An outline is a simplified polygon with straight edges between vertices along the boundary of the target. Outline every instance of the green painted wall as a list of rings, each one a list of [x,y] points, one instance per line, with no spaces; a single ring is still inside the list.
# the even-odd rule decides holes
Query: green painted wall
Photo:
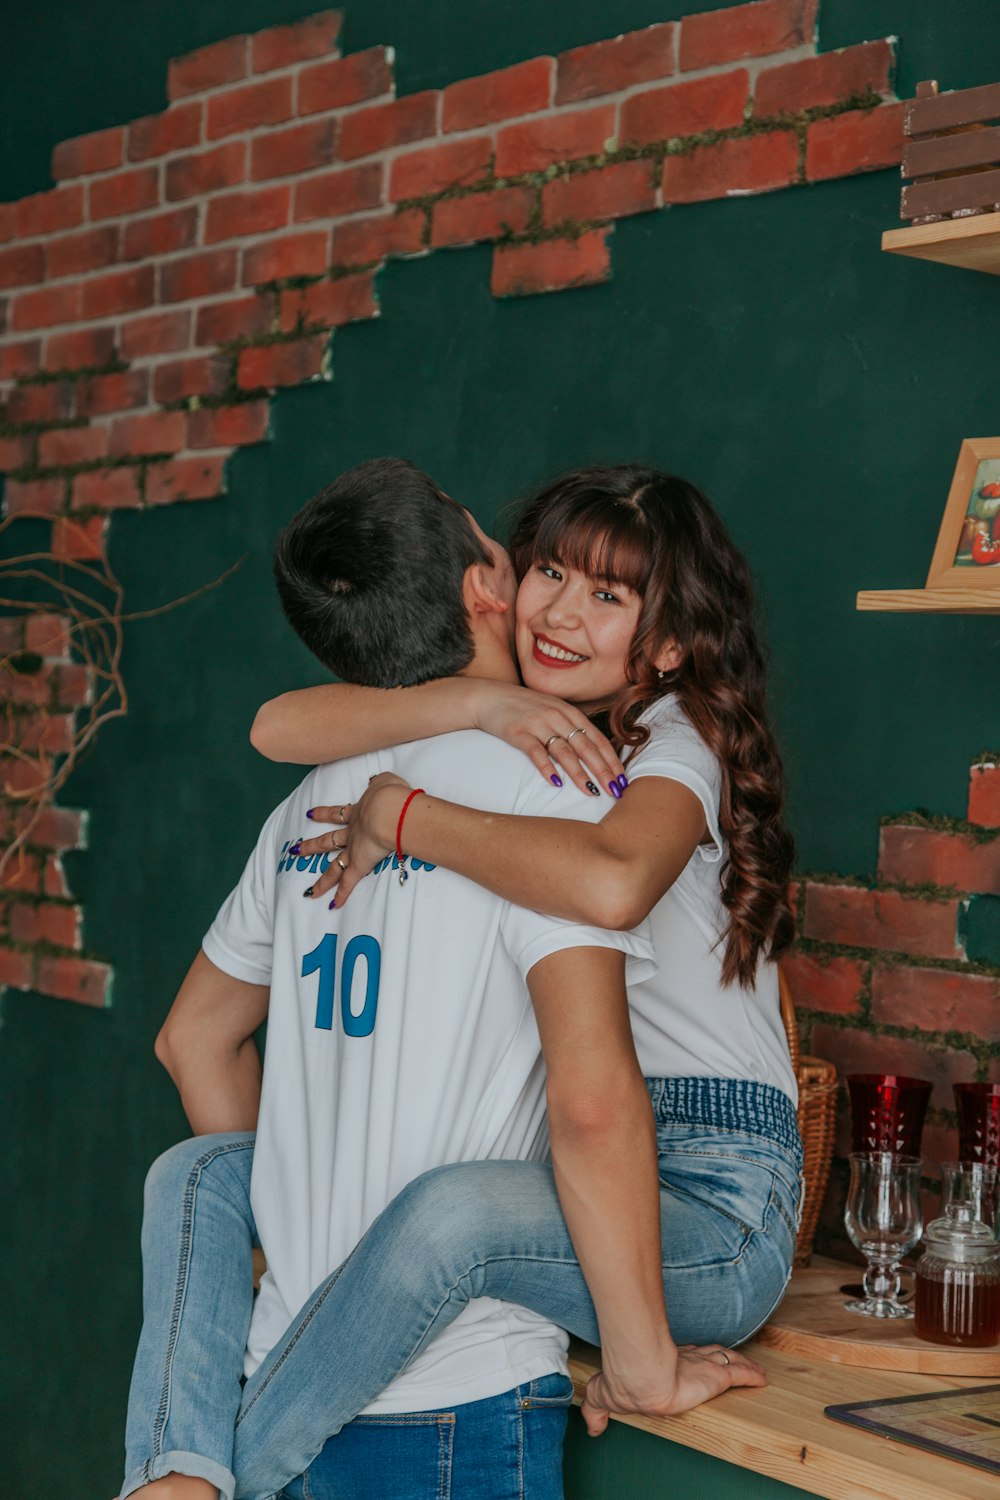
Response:
[[[589,1439],[579,1412],[571,1413],[566,1446],[565,1480],[567,1500],[803,1500],[803,1491],[649,1434],[613,1423],[599,1440]]]
[[[775,706],[787,757],[801,868],[870,872],[880,814],[913,806],[962,815],[969,758],[999,741],[996,620],[855,614],[857,587],[914,585],[923,579],[961,437],[1000,429],[993,339],[1000,289],[996,279],[880,256],[878,235],[897,220],[899,178],[891,172],[768,196],[683,208],[621,224],[614,234],[614,281],[604,288],[498,304],[488,293],[489,251],[480,247],[391,266],[380,279],[383,319],[336,335],[334,384],[283,393],[275,403],[273,443],[234,460],[228,500],[114,517],[111,557],[136,610],[182,595],[250,554],[230,583],[175,612],[129,627],[126,659],[130,716],[107,728],[67,799],[91,809],[91,851],[72,857],[71,879],[85,903],[88,947],[116,966],[115,1006],[104,1014],[18,993],[3,998],[0,1075],[5,1130],[0,1165],[6,1308],[0,1336],[0,1431],[9,1500],[52,1494],[109,1496],[118,1478],[121,1422],[139,1307],[137,1232],[143,1173],[152,1156],[184,1131],[180,1111],[151,1056],[152,1039],[201,934],[241,866],[259,821],[295,778],[250,753],[245,731],[262,697],[317,675],[279,616],[269,580],[269,544],[277,527],[332,473],[368,455],[399,452],[421,463],[486,520],[545,474],[595,458],[649,460],[697,478],[716,499],[756,568],[772,652]],[[0,200],[43,189],[53,142],[163,107],[166,59],[209,40],[310,14],[317,0],[87,0],[18,0],[4,18],[9,59],[0,104]],[[394,44],[401,90],[410,91],[708,6],[670,0],[559,0],[462,5],[456,0],[349,2],[344,45]],[[822,47],[899,34],[902,93],[929,75],[946,87],[989,82],[999,24],[975,1],[822,0]],[[615,1433],[599,1461],[573,1447],[574,1500],[677,1490],[673,1451],[639,1434]],[[764,1496],[772,1491],[720,1468],[712,1495]]]

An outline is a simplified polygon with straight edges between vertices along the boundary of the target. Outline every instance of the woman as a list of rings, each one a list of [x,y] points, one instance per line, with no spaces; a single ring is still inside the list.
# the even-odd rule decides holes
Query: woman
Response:
[[[794,1245],[800,1150],[795,1122],[795,1085],[778,1010],[775,960],[792,938],[786,895],[792,847],[781,821],[781,768],[763,715],[764,676],[753,627],[748,571],[707,500],[689,485],[651,470],[627,467],[569,474],[528,506],[511,545],[520,577],[515,643],[527,687],[564,695],[577,706],[530,696],[535,764],[558,783],[557,764],[601,794],[584,769],[610,768],[604,783],[616,802],[601,825],[501,817],[452,806],[381,777],[353,810],[315,809],[317,821],[340,816],[348,825],[301,846],[333,855],[313,898],[345,871],[336,902],[394,845],[428,862],[447,864],[517,903],[577,920],[627,928],[650,912],[661,975],[630,993],[633,1030],[660,1134],[665,1291],[672,1330],[678,1342],[736,1344],[763,1323],[784,1290]],[[439,1169],[414,1182],[393,1202],[341,1271],[318,1289],[285,1347],[316,1351],[299,1387],[283,1355],[272,1368],[283,1380],[282,1403],[326,1436],[338,1429],[474,1296],[498,1296],[530,1307],[584,1337],[596,1337],[592,1306],[563,1223],[549,1169],[529,1163],[469,1163]],[[288,696],[261,711],[254,743],[279,758],[331,759],[393,742],[403,721],[409,738],[476,724],[524,745],[523,691],[453,681],[386,693],[338,686]],[[396,1347],[384,1350],[378,1386],[352,1390],[352,1364],[334,1359],[342,1310],[359,1296],[392,1303]],[[625,798],[614,755],[591,726],[590,714],[604,715],[614,742],[627,751]],[[719,1347],[703,1357],[730,1361]]]

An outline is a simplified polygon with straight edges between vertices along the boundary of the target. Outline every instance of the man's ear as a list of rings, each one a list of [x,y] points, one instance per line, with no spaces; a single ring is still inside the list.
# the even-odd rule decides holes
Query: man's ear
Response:
[[[675,638],[671,637],[665,641],[654,658],[653,664],[656,669],[663,672],[674,671],[682,664],[684,657],[684,651]]]
[[[470,617],[478,615],[504,615],[510,612],[510,604],[497,591],[497,570],[475,562],[466,570],[463,580],[463,601],[466,612]]]

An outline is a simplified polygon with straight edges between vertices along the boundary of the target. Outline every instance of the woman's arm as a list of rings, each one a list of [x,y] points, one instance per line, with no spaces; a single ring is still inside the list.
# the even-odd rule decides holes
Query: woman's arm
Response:
[[[632,1039],[624,979],[624,954],[608,948],[581,948],[560,951],[536,963],[527,977],[546,1065],[546,1096],[553,1169],[560,1203],[597,1314],[606,1376],[640,1405],[665,1397],[673,1390],[678,1355],[667,1325],[661,1264],[660,1200],[654,1120]]]
[[[455,677],[404,688],[380,689],[338,682],[288,692],[261,705],[250,731],[251,744],[266,758],[287,763],[314,765],[460,729],[476,727],[476,702],[479,685],[477,679]]]
[[[268,759],[295,764],[316,765],[462,729],[478,728],[508,742],[528,755],[544,777],[560,785],[560,771],[584,791],[593,777],[604,790],[624,772],[615,748],[581,711],[557,698],[510,683],[461,675],[410,687],[379,689],[350,684],[328,684],[289,692],[265,703],[257,713],[250,732],[251,745]]]
[[[707,832],[702,804],[690,788],[662,776],[637,779],[600,823],[486,813],[425,794],[415,797],[406,810],[402,842],[405,853],[464,875],[504,898],[550,915],[616,930],[629,930],[644,918],[680,873]],[[395,843],[399,815],[411,788],[394,776],[376,777],[359,802],[350,807],[346,841],[343,829],[301,843],[302,854],[344,849],[345,875],[334,859],[314,888],[314,899],[339,882],[335,903],[341,908],[356,884]],[[336,809],[313,809],[317,822],[335,821]]]
[[[527,975],[547,1071],[547,1102],[553,1170],[562,1211],[593,1302],[599,1325],[603,1370],[589,1382],[583,1412],[591,1436],[604,1431],[610,1410],[675,1416],[735,1385],[761,1386],[767,1382],[761,1367],[737,1353],[710,1346],[696,1351],[678,1350],[670,1334],[663,1287],[657,1142],[650,1101],[636,1056],[629,1019],[622,954],[606,948],[566,949],[539,961]]]

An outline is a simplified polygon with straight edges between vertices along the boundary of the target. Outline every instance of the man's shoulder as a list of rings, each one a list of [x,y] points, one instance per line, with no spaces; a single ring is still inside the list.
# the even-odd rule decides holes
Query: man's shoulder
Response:
[[[608,808],[608,799],[585,796],[567,781],[561,789],[552,785],[523,752],[480,730],[462,730],[396,747],[385,755],[393,756],[396,764],[386,767],[441,798],[488,811],[574,818],[597,822]]]
[[[567,779],[562,788],[553,787],[523,752],[482,731],[469,728],[314,767],[274,811],[268,821],[273,832],[288,825],[301,823],[309,806],[353,802],[361,796],[372,776],[387,770],[443,799],[491,812],[572,818],[594,823],[609,810],[610,799],[603,795],[596,798],[583,794]]]

